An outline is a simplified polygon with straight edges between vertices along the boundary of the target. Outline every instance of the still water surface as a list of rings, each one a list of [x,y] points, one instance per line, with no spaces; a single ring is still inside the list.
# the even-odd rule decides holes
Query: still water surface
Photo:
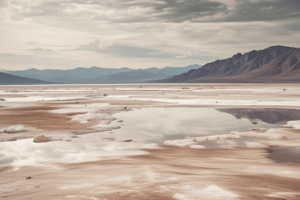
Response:
[[[93,161],[115,157],[121,157],[130,155],[147,154],[142,149],[146,147],[156,147],[155,144],[161,145],[167,140],[182,139],[188,137],[214,135],[227,134],[233,131],[248,131],[252,128],[279,128],[281,123],[267,123],[265,119],[257,120],[253,125],[253,119],[250,120],[246,118],[237,117],[222,110],[218,110],[210,108],[146,108],[144,109],[137,109],[133,111],[120,113],[113,115],[119,120],[123,120],[121,128],[110,132],[104,132],[81,135],[77,138],[69,142],[65,141],[54,141],[47,143],[33,143],[31,139],[0,143],[0,165],[11,165],[17,167],[27,165],[32,165],[43,166],[55,163],[71,163]],[[219,141],[218,143],[214,142],[206,142],[200,143],[208,148],[217,147],[235,142],[243,147],[243,141],[255,141],[255,139],[243,137],[239,139]],[[124,142],[124,140],[132,140],[132,142]],[[265,116],[269,116],[267,112]],[[298,119],[296,116],[294,120]]]

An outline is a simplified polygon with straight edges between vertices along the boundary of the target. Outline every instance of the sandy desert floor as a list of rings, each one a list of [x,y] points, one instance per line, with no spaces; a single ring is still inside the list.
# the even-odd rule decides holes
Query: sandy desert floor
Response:
[[[131,84],[129,85],[44,85],[22,86],[0,86],[0,199],[58,199],[99,200],[138,199],[219,200],[254,199],[300,199],[300,86],[296,84]]]

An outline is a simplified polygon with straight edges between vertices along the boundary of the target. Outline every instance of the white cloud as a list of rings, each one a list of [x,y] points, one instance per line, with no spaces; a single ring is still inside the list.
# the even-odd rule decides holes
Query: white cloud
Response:
[[[176,58],[181,59],[182,58],[186,58],[190,56],[191,56],[192,52],[190,51],[186,51],[185,53],[177,55]]]

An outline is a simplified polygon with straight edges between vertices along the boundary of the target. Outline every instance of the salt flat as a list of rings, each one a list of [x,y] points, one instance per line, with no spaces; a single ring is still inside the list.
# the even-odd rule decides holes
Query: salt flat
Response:
[[[6,199],[153,199],[300,199],[300,129],[300,87],[296,84],[156,84],[86,85],[54,85],[4,86],[0,87],[0,120],[0,198]],[[51,141],[35,143],[33,139],[43,135]]]

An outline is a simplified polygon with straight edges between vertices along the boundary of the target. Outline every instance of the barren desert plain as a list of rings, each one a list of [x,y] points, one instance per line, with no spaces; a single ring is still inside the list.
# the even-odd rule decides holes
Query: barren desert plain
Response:
[[[165,84],[75,85],[56,85],[0,86],[0,199],[86,200],[152,199],[205,200],[300,199],[300,84],[203,84]]]

